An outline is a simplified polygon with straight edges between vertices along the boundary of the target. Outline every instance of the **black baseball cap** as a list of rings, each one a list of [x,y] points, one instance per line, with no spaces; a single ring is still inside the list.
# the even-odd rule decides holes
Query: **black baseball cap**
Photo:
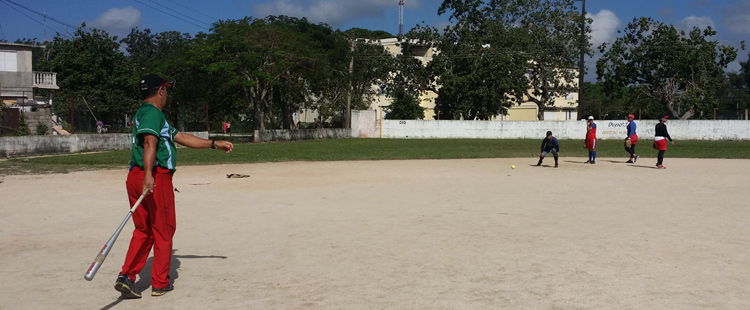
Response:
[[[552,134],[552,132],[551,131],[547,131],[546,135],[549,136],[553,135]]]
[[[155,74],[149,74],[143,77],[142,77],[140,81],[139,88],[142,93],[146,92],[151,89],[156,88],[163,86],[172,87],[171,83],[167,82],[167,80]]]

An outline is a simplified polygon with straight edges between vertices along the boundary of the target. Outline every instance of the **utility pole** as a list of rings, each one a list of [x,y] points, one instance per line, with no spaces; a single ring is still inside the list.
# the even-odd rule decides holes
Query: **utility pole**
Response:
[[[74,120],[74,95],[72,94],[70,94],[70,118],[71,132],[69,133],[73,134],[75,133]]]
[[[352,79],[353,74],[354,56],[355,45],[356,39],[351,42],[350,52],[351,51],[349,67],[349,82],[347,96],[347,100],[346,115],[345,119],[344,128],[351,128],[351,99],[353,90]]]
[[[404,0],[399,0],[399,36],[403,36],[403,17],[404,3],[405,5]]]
[[[206,126],[206,130],[208,133],[209,129],[209,120],[208,105],[208,101],[205,101],[205,110]]]
[[[585,69],[584,58],[585,54],[586,32],[586,15],[585,4],[586,0],[582,0],[581,17],[581,26],[580,47],[579,70],[578,95],[577,118],[580,119],[581,117],[581,107],[583,102],[584,92],[584,73]]]

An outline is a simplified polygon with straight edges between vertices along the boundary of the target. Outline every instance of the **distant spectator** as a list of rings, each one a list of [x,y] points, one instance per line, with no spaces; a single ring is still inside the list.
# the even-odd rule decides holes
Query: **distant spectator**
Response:
[[[225,134],[226,133],[230,133],[231,135],[231,123],[229,122],[224,123],[226,124]]]
[[[104,123],[100,120],[98,121],[97,121],[96,125],[97,129],[97,133],[102,134],[104,126]]]

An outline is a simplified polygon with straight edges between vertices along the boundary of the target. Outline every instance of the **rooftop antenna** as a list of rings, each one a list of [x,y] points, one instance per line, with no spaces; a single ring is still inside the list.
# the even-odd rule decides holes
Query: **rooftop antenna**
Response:
[[[399,0],[399,36],[403,36],[403,16],[404,0]]]

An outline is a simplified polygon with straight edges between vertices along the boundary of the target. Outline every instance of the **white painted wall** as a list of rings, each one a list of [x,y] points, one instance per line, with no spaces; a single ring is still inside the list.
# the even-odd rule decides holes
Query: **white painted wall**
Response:
[[[379,119],[380,121],[379,111],[373,110],[351,110],[352,116],[351,125],[352,133],[352,137],[357,138],[366,138],[379,137]]]
[[[561,121],[468,121],[446,120],[435,121],[407,120],[382,120],[382,138],[413,138],[417,139],[448,138],[512,139],[533,139],[542,138],[549,129],[558,139],[584,139],[586,130],[586,122],[581,120]],[[672,138],[676,140],[750,140],[750,121],[740,120],[670,120],[667,124],[668,130]],[[359,111],[353,115],[352,137],[358,137],[377,138],[381,136],[380,123],[377,113],[361,113],[366,111]],[[595,122],[597,126],[597,138],[602,139],[625,139],[627,120],[618,121],[600,120]],[[638,136],[644,141],[653,139],[654,131],[657,120],[636,121]]]

